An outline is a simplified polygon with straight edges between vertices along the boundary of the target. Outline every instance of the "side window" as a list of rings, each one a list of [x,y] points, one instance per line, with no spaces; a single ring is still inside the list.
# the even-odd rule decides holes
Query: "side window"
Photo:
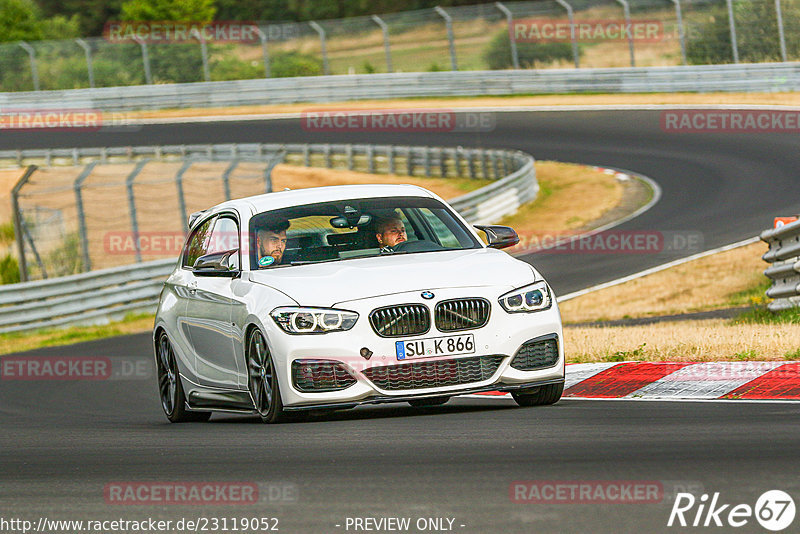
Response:
[[[229,251],[234,249],[238,250],[239,246],[239,237],[238,226],[235,220],[229,217],[223,216],[218,218],[211,234],[206,254]]]
[[[214,218],[210,218],[193,231],[188,240],[184,250],[184,255],[182,263],[182,267],[186,267],[191,268],[199,257],[207,253],[208,246],[211,228]]]

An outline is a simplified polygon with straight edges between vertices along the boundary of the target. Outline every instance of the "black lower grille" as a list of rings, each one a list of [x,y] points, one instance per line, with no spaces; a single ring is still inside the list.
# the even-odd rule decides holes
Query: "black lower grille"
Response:
[[[458,331],[482,328],[487,322],[489,317],[490,305],[488,301],[481,298],[466,298],[460,299],[445,300],[436,305],[434,313],[436,326],[441,331],[445,332]]]
[[[500,355],[492,355],[464,358],[418,362],[407,364],[369,368],[362,373],[378,387],[385,390],[406,390],[438,387],[472,383],[489,379],[495,372],[504,358]]]
[[[427,307],[420,304],[407,304],[390,306],[376,309],[370,313],[369,320],[373,329],[380,337],[399,337],[422,334],[430,330],[430,313]]]
[[[529,340],[523,344],[513,359],[510,365],[512,368],[523,371],[529,371],[541,369],[554,366],[558,362],[559,356],[557,336],[553,335]]]
[[[356,383],[356,379],[349,373],[342,363],[328,360],[294,360],[292,364],[292,377],[295,388],[304,392],[316,392],[342,390]]]

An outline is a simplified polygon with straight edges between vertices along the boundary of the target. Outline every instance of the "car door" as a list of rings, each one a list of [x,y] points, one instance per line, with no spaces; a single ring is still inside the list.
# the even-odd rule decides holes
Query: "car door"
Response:
[[[200,385],[228,389],[239,389],[239,376],[243,371],[234,355],[234,339],[238,337],[235,326],[232,322],[233,287],[234,281],[230,276],[204,276],[190,271],[189,295],[186,313],[188,318],[190,337],[196,360],[195,367]],[[239,267],[239,229],[237,220],[234,214],[222,213],[215,220],[204,253],[209,254],[237,249],[233,257]]]

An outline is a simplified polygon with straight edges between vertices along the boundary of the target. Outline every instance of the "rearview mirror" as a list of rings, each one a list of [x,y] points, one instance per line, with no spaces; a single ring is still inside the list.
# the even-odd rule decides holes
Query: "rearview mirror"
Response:
[[[476,225],[475,227],[486,234],[489,247],[499,249],[510,247],[518,244],[520,240],[518,235],[514,229],[506,226],[494,225],[480,226]]]
[[[193,273],[198,276],[209,276],[232,277],[237,276],[239,272],[238,257],[238,250],[233,250],[208,254],[198,257],[192,268]]]

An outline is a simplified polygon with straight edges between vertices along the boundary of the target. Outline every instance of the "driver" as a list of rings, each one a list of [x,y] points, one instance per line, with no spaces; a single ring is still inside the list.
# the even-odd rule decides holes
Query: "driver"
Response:
[[[259,258],[258,263],[259,268],[264,268],[280,264],[286,247],[287,239],[286,231],[290,224],[288,220],[282,220],[265,227],[259,229],[257,233]]]
[[[394,215],[387,218],[381,219],[375,224],[376,238],[382,253],[393,252],[393,248],[399,243],[407,241],[407,236],[404,224],[398,215]]]

